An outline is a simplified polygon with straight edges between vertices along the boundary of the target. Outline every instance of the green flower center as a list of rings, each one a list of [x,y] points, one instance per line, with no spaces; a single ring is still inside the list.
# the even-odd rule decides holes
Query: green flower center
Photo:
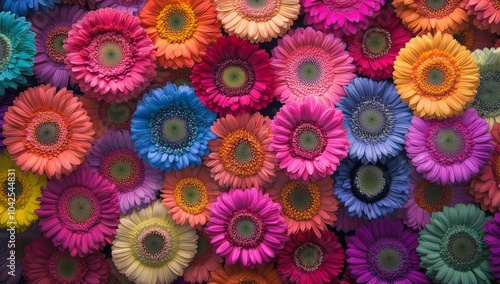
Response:
[[[3,69],[8,62],[9,64],[12,54],[12,48],[10,40],[6,35],[0,33],[0,69]]]
[[[222,78],[225,85],[230,88],[240,88],[244,86],[246,82],[246,78],[247,78],[245,70],[242,67],[238,66],[227,66],[222,72]]]
[[[133,166],[128,162],[126,161],[118,161],[113,164],[110,169],[112,175],[114,179],[124,179],[128,178],[131,174]]]
[[[101,61],[103,65],[110,67],[114,67],[118,65],[121,61],[123,57],[122,51],[122,47],[117,43],[111,42],[105,44],[102,48],[100,55],[100,61]]]
[[[246,238],[248,238],[254,235],[255,231],[255,227],[253,222],[251,220],[245,219],[241,219],[243,220],[239,220],[237,224],[237,231],[240,236]]]
[[[309,242],[302,245],[295,250],[294,255],[294,261],[297,267],[299,267],[306,271],[310,272],[314,271],[319,268],[322,262],[323,258],[323,253],[321,249],[318,245]]]
[[[94,212],[94,208],[92,200],[82,195],[75,195],[70,198],[68,202],[68,209],[69,207],[68,213],[72,219],[76,222],[81,223],[88,221],[92,217]]]
[[[392,46],[391,34],[387,30],[378,28],[370,28],[364,32],[362,42],[362,47],[363,53],[367,55],[372,58],[378,58],[387,54]]]
[[[199,202],[200,196],[200,192],[197,188],[193,187],[188,187],[184,189],[182,193],[183,195],[183,199],[189,204],[196,204]]]
[[[500,72],[484,72],[480,74],[480,82],[475,99],[472,104],[474,108],[478,111],[479,115],[483,117],[494,117],[500,115]]]
[[[441,9],[445,7],[447,3],[447,0],[425,0],[426,5],[430,8],[436,10],[437,10]]]
[[[320,76],[321,70],[318,64],[314,62],[308,61],[301,63],[298,68],[299,69],[300,79],[305,82],[308,83],[313,83],[317,81]]]
[[[60,129],[56,122],[42,122],[36,127],[35,132],[35,137],[38,143],[45,145],[52,145],[56,143],[59,139],[60,137]]]
[[[456,270],[463,271],[470,271],[480,265],[480,264],[487,255],[487,249],[485,248],[485,244],[483,240],[483,236],[473,229],[462,225],[455,225],[448,229],[445,234],[440,243],[440,253],[442,258],[446,264]]]
[[[295,209],[301,211],[305,211],[309,209],[312,205],[312,201],[310,192],[307,189],[300,186],[296,186],[292,191],[290,194],[290,202]]]
[[[175,32],[180,32],[185,28],[186,24],[186,19],[183,13],[173,13],[169,15],[167,19],[167,24],[169,29]]]
[[[144,238],[143,243],[144,246],[150,254],[156,254],[160,252],[164,248],[165,244],[165,242],[162,236],[155,234],[150,234]]]
[[[424,197],[427,202],[433,204],[440,204],[445,196],[444,187],[441,186],[436,184],[429,184],[424,190]]]
[[[379,262],[382,267],[387,271],[397,271],[400,269],[401,263],[401,254],[397,251],[393,249],[389,248],[387,248],[380,251],[378,257]]]
[[[320,142],[317,136],[318,135],[316,132],[310,131],[305,131],[301,133],[299,137],[300,141],[301,147],[307,149],[314,149],[318,147],[318,145]]]
[[[384,116],[379,110],[375,109],[365,109],[360,115],[360,123],[365,131],[371,134],[376,134],[381,132],[384,127],[385,118]]]
[[[177,118],[170,118],[172,119],[168,119],[163,122],[163,131],[162,131],[164,139],[173,143],[179,142],[185,139],[188,133],[188,131],[186,127],[186,123],[184,120]]]
[[[195,256],[195,258],[199,258],[203,256],[207,251],[209,241],[206,236],[200,235],[199,236],[197,243],[197,252]]]
[[[441,70],[437,69],[433,69],[428,72],[427,77],[428,82],[433,85],[441,85],[444,81],[446,77],[445,73]]]
[[[126,104],[115,103],[111,103],[107,109],[107,116],[110,121],[117,124],[126,122],[129,118],[130,114],[130,111]]]
[[[359,168],[356,174],[355,179],[355,183],[357,188],[359,189],[360,193],[369,198],[372,198],[382,193],[386,185],[386,181],[384,177],[384,172],[378,167],[374,165],[364,165]]]
[[[256,9],[265,7],[267,3],[267,1],[265,0],[247,0],[248,5],[251,7]]]
[[[63,257],[58,261],[57,266],[58,274],[63,278],[72,278],[76,273],[78,269],[78,262],[74,259],[70,257]]]
[[[254,154],[251,145],[248,143],[242,142],[235,147],[234,152],[234,156],[238,163],[248,163],[252,161],[254,156]]]
[[[439,151],[447,156],[454,156],[461,153],[463,147],[465,142],[461,134],[454,129],[446,128],[447,129],[442,129],[438,131],[435,137],[435,144]]]

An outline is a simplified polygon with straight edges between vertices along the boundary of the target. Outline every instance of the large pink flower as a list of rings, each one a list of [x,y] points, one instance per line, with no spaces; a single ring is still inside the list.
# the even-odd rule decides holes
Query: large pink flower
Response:
[[[463,0],[462,5],[467,12],[468,15],[472,16],[473,22],[479,29],[483,30],[487,29],[493,33],[500,34],[500,4],[498,1],[484,0]]]
[[[139,19],[126,12],[121,12],[108,8],[90,12],[73,26],[63,47],[67,53],[65,61],[66,67],[69,71],[72,81],[78,83],[82,91],[107,102],[123,102],[139,95],[150,83],[156,75],[156,54],[151,40],[148,36],[145,29],[141,28]]]
[[[284,105],[276,115],[272,124],[273,139],[271,147],[276,153],[276,160],[279,164],[279,166],[291,179],[314,180],[326,177],[334,173],[341,160],[347,156],[348,150],[349,142],[346,136],[347,131],[342,128],[344,118],[340,110],[336,110],[332,107],[328,107],[312,99],[303,102]]]

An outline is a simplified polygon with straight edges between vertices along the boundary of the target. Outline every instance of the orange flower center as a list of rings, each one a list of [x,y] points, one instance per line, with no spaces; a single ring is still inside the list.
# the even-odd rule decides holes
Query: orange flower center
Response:
[[[500,10],[500,0],[490,0],[490,1],[495,9],[496,10]]]
[[[243,270],[238,272],[234,275],[231,275],[227,281],[227,284],[268,284],[269,282],[264,276],[260,275],[255,272],[251,270]]]
[[[439,19],[449,15],[458,7],[461,1],[459,0],[416,0],[417,6],[418,4],[417,13],[422,15],[426,18],[435,18]]]
[[[413,67],[413,78],[412,83],[419,94],[435,100],[439,100],[449,95],[454,91],[456,83],[459,79],[459,73],[457,70],[455,59],[448,54],[444,52],[435,49],[430,51],[423,53]]]
[[[256,135],[245,129],[239,129],[230,133],[225,137],[223,139],[219,150],[222,164],[226,170],[240,177],[247,177],[255,175],[261,170],[264,163],[264,158],[265,154],[262,148],[262,144]]]
[[[461,45],[463,45],[468,49],[470,50],[472,47],[474,43],[474,33],[472,29],[468,28],[458,33],[453,35],[454,39],[458,41]]]
[[[283,213],[290,218],[299,221],[312,219],[319,212],[321,204],[321,196],[320,189],[316,183],[312,182],[306,183],[295,181],[288,181],[282,188],[280,194],[280,202],[283,208]]]
[[[181,43],[192,37],[197,27],[197,21],[196,16],[191,6],[183,3],[177,3],[166,5],[157,17],[157,22],[156,27],[160,36],[171,43]]]
[[[500,155],[496,154],[494,154],[491,159],[492,169],[493,167],[495,177],[498,183],[500,180]]]
[[[442,210],[444,206],[448,206],[451,199],[451,189],[448,185],[444,186],[436,185],[427,180],[423,179],[418,182],[416,191],[415,192],[415,201],[419,207],[425,210],[430,213]]]
[[[184,178],[178,181],[174,189],[174,197],[176,202],[181,209],[188,213],[193,215],[200,214],[204,211],[208,202],[208,193],[206,188],[204,184],[200,179],[192,177]]]

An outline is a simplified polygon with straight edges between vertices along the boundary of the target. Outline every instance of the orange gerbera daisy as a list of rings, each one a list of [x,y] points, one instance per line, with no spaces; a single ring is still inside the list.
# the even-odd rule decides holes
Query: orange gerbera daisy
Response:
[[[94,132],[89,116],[73,93],[65,88],[58,91],[52,85],[41,85],[29,89],[21,93],[13,102],[13,106],[9,108],[4,118],[3,134],[5,138],[3,142],[17,165],[24,171],[30,171],[41,175],[45,173],[49,178],[55,177],[60,178],[61,174],[68,174],[79,166],[84,160],[87,151],[91,148]]]
[[[438,33],[434,35],[429,34],[411,39],[399,53],[394,63],[393,77],[396,88],[403,101],[409,103],[409,107],[414,110],[414,115],[428,119],[442,119],[461,114],[465,108],[466,104],[471,103],[474,99],[479,82],[479,69],[472,56],[470,51],[453,39],[452,35]]]
[[[163,199],[162,204],[169,209],[169,213],[177,224],[182,225],[189,223],[191,227],[202,226],[210,219],[210,209],[211,205],[216,199],[220,192],[217,185],[210,176],[208,170],[203,166],[198,166],[194,168],[185,168],[179,171],[172,171],[166,174],[160,195]]]
[[[435,1],[409,0],[395,0],[391,3],[395,8],[396,15],[401,19],[402,23],[416,34],[421,33],[425,34],[429,32],[448,32],[453,33],[458,31],[463,23],[467,23],[469,20],[467,13],[461,6],[462,0],[439,0]]]
[[[211,277],[207,284],[237,284],[241,283],[264,284],[279,284],[283,283],[277,271],[274,267],[274,263],[268,263],[253,269],[244,268],[244,267],[240,265],[227,265],[221,266],[216,270],[211,273]]]
[[[149,36],[152,40],[156,50],[159,64],[165,68],[171,68],[176,69],[184,67],[192,67],[195,63],[200,62],[208,46],[222,36],[220,29],[221,25],[217,20],[215,6],[212,1],[196,0],[148,0],[140,13],[141,25],[146,29]]]
[[[212,132],[219,138],[214,140],[209,141],[208,146],[211,152],[206,159],[205,163],[210,169],[212,177],[218,182],[221,187],[227,187],[241,189],[245,189],[253,187],[260,188],[264,185],[270,183],[275,175],[275,155],[270,149],[272,133],[269,118],[263,116],[258,113],[251,114],[245,113],[237,116],[228,115],[217,120],[211,128]]]
[[[327,230],[326,224],[331,225],[337,220],[336,214],[338,207],[338,202],[333,193],[333,179],[329,178],[324,178],[314,181],[306,182],[295,180],[290,180],[287,176],[280,172],[272,186],[265,190],[275,202],[280,203],[283,209],[282,214],[288,227],[287,233],[290,235],[302,231],[313,230],[318,237],[321,237],[321,231]]]

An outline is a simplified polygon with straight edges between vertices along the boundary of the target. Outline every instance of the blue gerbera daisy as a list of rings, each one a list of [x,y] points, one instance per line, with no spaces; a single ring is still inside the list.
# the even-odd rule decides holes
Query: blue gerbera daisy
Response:
[[[405,141],[404,137],[407,132],[413,115],[407,104],[403,103],[392,83],[385,81],[378,82],[365,78],[356,78],[345,88],[346,96],[341,99],[337,106],[343,112],[344,118],[344,126],[348,131],[347,136],[350,142],[349,153],[350,157],[354,159],[359,159],[365,163],[369,163],[384,162],[385,158],[395,157],[402,153]]]
[[[31,11],[48,13],[48,11],[54,9],[54,4],[62,2],[59,0],[5,0],[1,2],[3,2],[2,9],[6,11],[10,11],[18,16],[27,16]]]
[[[30,30],[31,24],[23,17],[16,18],[15,15],[9,12],[0,12],[0,95],[4,96],[6,87],[16,89],[19,84],[25,84],[27,81],[25,77],[33,75],[32,71],[32,67],[34,63],[34,55],[36,54],[35,41],[35,33]]]
[[[178,170],[188,166],[193,167],[202,163],[202,157],[209,153],[207,145],[209,140],[214,139],[215,135],[211,132],[210,128],[217,115],[206,109],[195,94],[193,89],[185,85],[178,87],[170,82],[164,87],[153,90],[146,94],[138,104],[137,108],[132,117],[131,124],[131,139],[135,141],[135,147],[141,158],[150,163],[153,168],[158,168],[165,171]]]
[[[384,163],[371,163],[365,164],[358,160],[347,158],[342,161],[334,176],[335,181],[334,188],[334,192],[340,201],[344,204],[349,216],[355,216],[362,217],[366,219],[375,219],[388,214],[401,207],[408,200],[408,193],[410,168],[404,157],[401,155],[388,160]]]

